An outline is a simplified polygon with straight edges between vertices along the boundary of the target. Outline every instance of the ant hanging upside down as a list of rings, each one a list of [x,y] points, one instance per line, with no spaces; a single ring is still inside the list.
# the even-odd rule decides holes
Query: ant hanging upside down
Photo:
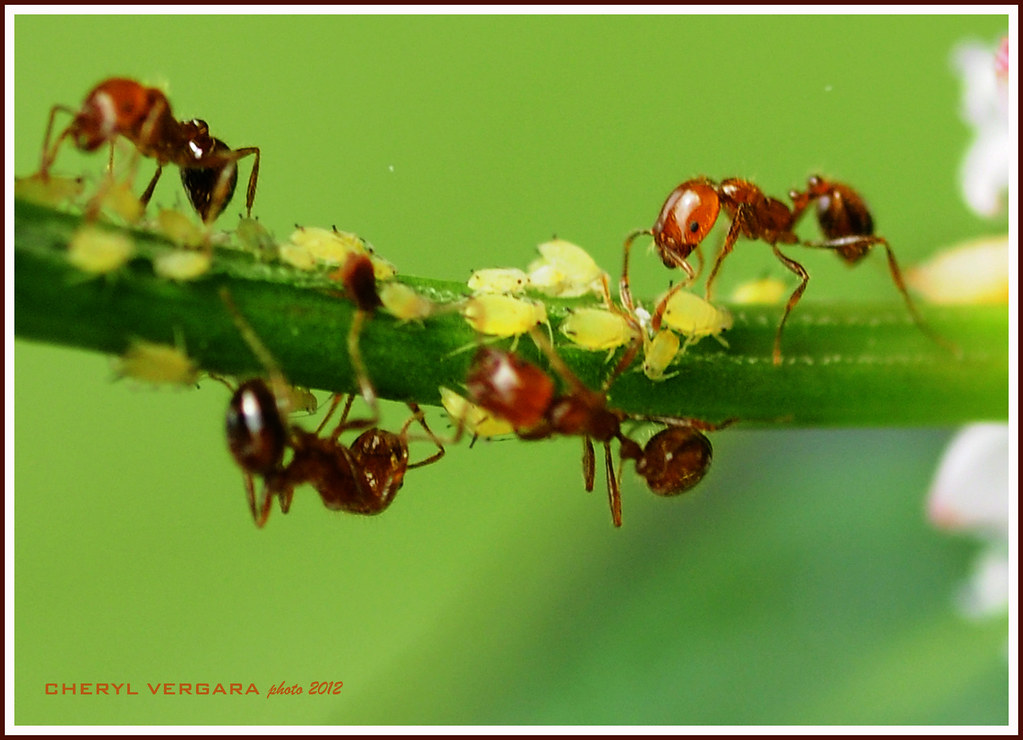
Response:
[[[922,331],[944,347],[953,348],[926,324],[909,295],[902,274],[888,241],[875,234],[873,220],[863,198],[849,185],[811,176],[805,190],[791,190],[789,195],[794,207],[764,194],[759,187],[746,180],[731,177],[717,184],[704,176],[683,182],[669,194],[653,227],[632,232],[627,238],[624,247],[624,264],[620,287],[622,301],[627,311],[635,311],[628,278],[628,253],[635,238],[642,235],[651,235],[662,262],[669,268],[679,267],[687,273],[688,280],[677,284],[660,300],[653,313],[653,329],[658,329],[666,306],[674,293],[692,283],[698,277],[687,259],[695,250],[702,266],[699,248],[723,210],[732,221],[706,282],[706,299],[710,300],[713,283],[724,259],[733,249],[739,236],[766,242],[780,261],[801,279],[788,301],[777,329],[773,351],[773,364],[781,364],[781,336],[786,320],[805,290],[810,277],[803,266],[780,251],[778,245],[796,244],[807,247],[832,250],[849,265],[857,264],[876,244],[884,247],[893,281],[904,299],[913,320]],[[826,240],[813,242],[801,240],[793,231],[807,208],[815,204],[817,220]]]
[[[232,149],[221,140],[210,135],[206,122],[202,120],[178,121],[173,117],[169,101],[161,91],[124,78],[111,78],[102,82],[89,92],[78,112],[64,105],[55,105],[51,110],[46,131],[39,176],[45,179],[64,140],[69,138],[78,149],[91,153],[109,142],[112,167],[114,141],[121,135],[135,146],[137,154],[157,160],[157,170],[140,198],[143,207],[148,204],[165,165],[174,164],[180,168],[183,186],[193,206],[205,223],[212,223],[232,199],[237,181],[237,161],[249,155],[255,156],[248,184],[246,202],[247,215],[251,215],[259,169],[260,150],[256,147]],[[49,144],[57,112],[66,112],[74,116],[72,122]]]
[[[605,383],[602,392],[586,387],[563,361],[540,330],[534,326],[529,333],[568,387],[565,393],[556,394],[554,380],[539,367],[508,351],[486,347],[479,348],[465,381],[471,400],[488,412],[509,422],[519,438],[527,440],[545,439],[556,435],[579,436],[583,439],[583,474],[586,491],[593,491],[595,475],[594,440],[603,444],[609,503],[614,526],[621,526],[621,467],[615,472],[610,442],[618,440],[620,460],[635,460],[637,473],[645,479],[652,492],[662,496],[674,496],[689,490],[704,477],[710,466],[712,451],[711,443],[702,432],[720,429],[732,423],[731,419],[717,425],[695,419],[631,415],[608,406],[606,391],[622,368],[617,368]],[[667,424],[642,447],[622,431],[622,424],[630,419]]]
[[[287,421],[289,388],[273,359],[242,317],[226,290],[221,294],[245,340],[270,372],[270,382],[258,378],[243,382],[233,393],[226,416],[226,434],[230,452],[243,471],[249,508],[257,527],[265,525],[275,496],[283,513],[289,510],[296,486],[310,482],[328,509],[366,515],[378,514],[388,507],[403,484],[405,471],[437,462],[446,450],[427,425],[422,410],[414,403],[407,404],[413,413],[396,434],[379,428],[376,397],[359,351],[358,337],[365,318],[378,306],[371,261],[364,255],[351,255],[342,272],[346,289],[358,306],[348,337],[349,352],[362,395],[373,412],[372,418],[351,420],[349,415],[355,396],[348,394],[340,419],[329,434],[321,434],[345,396],[336,394],[327,413],[315,432],[309,432]],[[420,424],[438,451],[418,462],[409,463],[408,430],[414,422]],[[365,429],[348,447],[339,440],[342,432]],[[257,496],[254,479],[257,475],[263,479],[263,487]],[[289,449],[292,457],[285,463],[285,455]]]

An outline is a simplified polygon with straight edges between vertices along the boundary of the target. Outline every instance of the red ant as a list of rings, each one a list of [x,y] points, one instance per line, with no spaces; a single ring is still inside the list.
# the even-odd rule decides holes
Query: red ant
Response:
[[[422,410],[414,403],[407,404],[413,413],[397,434],[375,427],[378,419],[376,399],[359,352],[358,337],[365,316],[372,310],[375,289],[371,262],[361,254],[353,259],[366,261],[364,265],[350,260],[345,269],[345,285],[358,306],[349,335],[349,349],[362,394],[374,413],[371,419],[348,420],[354,396],[348,395],[339,421],[329,435],[319,436],[344,397],[336,394],[329,410],[315,432],[306,431],[287,422],[289,389],[270,355],[237,310],[225,289],[221,294],[244,338],[270,372],[271,383],[256,378],[242,383],[232,394],[226,417],[226,434],[231,454],[243,470],[248,503],[257,528],[266,523],[275,495],[284,514],[289,510],[296,485],[311,483],[328,509],[367,515],[378,514],[388,507],[403,483],[406,470],[431,464],[444,456],[445,449],[427,425]],[[415,463],[409,463],[408,430],[414,421],[420,424],[439,451]],[[367,429],[347,448],[339,440],[341,433],[353,429]],[[262,491],[256,497],[254,476],[263,477]],[[283,462],[287,449],[293,451],[288,463]]]
[[[622,301],[628,311],[635,311],[628,280],[628,255],[633,240],[640,235],[651,235],[663,263],[669,267],[681,267],[690,279],[673,287],[659,302],[653,314],[653,326],[656,330],[669,299],[676,292],[694,281],[697,275],[685,259],[695,250],[702,263],[699,247],[714,225],[722,208],[731,219],[730,227],[706,282],[706,299],[710,300],[713,283],[724,259],[732,250],[739,236],[767,242],[779,260],[800,278],[800,283],[789,299],[777,329],[773,352],[774,365],[781,363],[781,336],[786,320],[805,290],[810,277],[801,264],[781,253],[777,244],[799,244],[803,246],[833,250],[849,265],[855,264],[867,254],[872,246],[879,244],[885,248],[893,281],[903,297],[914,321],[923,332],[941,344],[949,345],[929,328],[911,300],[888,240],[874,234],[873,220],[863,198],[848,185],[811,176],[806,191],[792,190],[789,195],[795,205],[790,209],[784,202],[767,196],[753,182],[731,177],[718,184],[704,177],[689,180],[676,187],[667,198],[653,227],[633,232],[627,237],[624,248],[624,264],[620,287]],[[827,240],[819,242],[802,241],[792,230],[811,203],[816,203],[817,220]]]
[[[552,378],[539,367],[511,352],[489,347],[480,348],[471,364],[466,383],[471,399],[484,409],[508,421],[520,438],[528,440],[544,439],[558,434],[582,436],[584,448],[582,462],[586,491],[593,491],[595,475],[594,440],[603,444],[609,501],[614,526],[621,527],[620,470],[615,473],[610,443],[618,439],[620,460],[634,459],[637,471],[655,494],[665,496],[678,495],[693,487],[703,478],[710,466],[713,447],[701,431],[715,430],[730,424],[732,419],[716,425],[694,419],[629,415],[607,405],[606,387],[601,393],[586,387],[558,356],[541,331],[534,327],[531,331],[532,338],[547,356],[552,366],[570,388],[567,393],[557,395]],[[630,419],[668,424],[642,447],[622,431],[622,423]]]
[[[144,86],[132,79],[110,78],[97,85],[86,97],[81,109],[77,112],[67,106],[55,105],[51,110],[45,136],[40,172],[41,177],[46,178],[62,142],[69,136],[78,149],[90,152],[109,142],[111,146],[110,163],[112,168],[114,143],[118,135],[128,139],[140,155],[158,160],[156,172],[140,198],[143,207],[148,204],[165,165],[172,163],[180,167],[182,183],[194,208],[206,224],[214,221],[231,199],[237,182],[237,161],[249,155],[256,155],[248,183],[246,202],[247,213],[251,215],[259,167],[260,151],[256,146],[233,150],[221,140],[211,136],[206,122],[198,119],[180,122],[174,119],[168,99],[160,90]],[[50,140],[57,111],[68,112],[75,117],[50,147]]]

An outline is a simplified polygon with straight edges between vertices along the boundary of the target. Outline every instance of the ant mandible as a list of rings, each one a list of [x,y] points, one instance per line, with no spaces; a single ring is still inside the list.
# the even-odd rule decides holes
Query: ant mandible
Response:
[[[243,471],[249,508],[257,527],[265,525],[275,496],[283,513],[289,511],[295,487],[307,482],[314,486],[327,509],[372,516],[386,510],[401,487],[407,470],[435,463],[445,454],[444,448],[427,424],[422,411],[415,403],[407,403],[412,413],[397,434],[376,427],[378,416],[376,397],[359,350],[358,337],[365,318],[378,306],[371,261],[364,255],[351,255],[342,273],[346,289],[357,306],[347,343],[361,393],[374,414],[370,419],[350,420],[349,415],[355,396],[348,394],[339,422],[328,435],[320,436],[344,396],[335,395],[328,411],[315,432],[309,432],[287,422],[289,389],[269,353],[241,315],[226,290],[221,295],[243,337],[270,372],[270,383],[258,378],[243,382],[233,393],[226,416],[226,434],[230,452]],[[421,425],[438,449],[434,454],[415,463],[409,463],[408,430],[414,421]],[[340,434],[351,429],[366,429],[349,447],[340,443]],[[262,476],[263,488],[257,497],[253,477]],[[293,454],[285,465],[284,456],[289,448]]]
[[[213,222],[232,198],[237,180],[237,160],[254,154],[254,161],[248,183],[246,202],[247,213],[251,215],[259,169],[260,151],[257,147],[232,149],[221,140],[211,136],[206,122],[198,119],[180,122],[174,119],[168,99],[161,91],[125,78],[109,78],[89,92],[78,112],[64,105],[55,105],[51,109],[43,146],[40,176],[46,178],[63,141],[69,137],[78,149],[90,152],[109,142],[112,168],[114,142],[119,135],[133,143],[138,154],[157,160],[157,170],[140,198],[143,207],[148,204],[165,165],[174,164],[180,168],[182,182],[191,203],[205,223]],[[51,147],[50,140],[57,112],[71,113],[73,120],[57,137]]]
[[[634,416],[608,406],[606,391],[594,391],[583,384],[554,350],[543,333],[534,327],[530,334],[569,388],[567,393],[557,395],[552,378],[541,368],[511,352],[489,347],[480,348],[471,364],[466,383],[470,398],[483,409],[508,421],[521,439],[536,440],[558,435],[581,436],[583,440],[583,474],[586,491],[593,491],[595,476],[594,440],[603,444],[609,503],[614,526],[621,527],[621,464],[616,474],[610,447],[612,440],[618,440],[620,460],[635,460],[637,471],[655,494],[665,496],[678,495],[692,488],[703,478],[710,466],[713,448],[702,432],[719,429],[729,424],[732,420],[716,425],[698,420],[669,417]],[[652,437],[643,448],[622,431],[622,423],[630,419],[664,423],[668,427]]]
[[[812,176],[805,191],[791,190],[792,210],[783,202],[764,194],[760,188],[746,180],[731,177],[716,184],[705,176],[686,181],[675,188],[667,198],[653,227],[632,232],[626,238],[620,292],[626,310],[635,311],[628,279],[628,259],[632,242],[640,235],[651,235],[663,263],[669,267],[679,267],[687,273],[689,279],[674,286],[659,302],[653,314],[653,328],[658,329],[666,306],[674,293],[692,283],[698,276],[686,260],[694,250],[703,262],[698,248],[714,226],[722,209],[732,219],[729,229],[706,282],[705,295],[710,300],[714,281],[725,257],[732,251],[739,236],[768,243],[777,259],[800,278],[800,283],[789,298],[776,332],[773,353],[774,365],[781,364],[781,337],[786,320],[805,290],[810,276],[801,264],[781,253],[777,244],[798,244],[809,247],[833,250],[850,265],[860,261],[876,243],[885,247],[893,281],[903,297],[914,321],[923,332],[941,344],[948,345],[924,321],[910,297],[888,241],[874,234],[873,220],[863,198],[848,185]],[[803,241],[792,231],[806,209],[815,202],[818,224],[827,239],[819,242]]]

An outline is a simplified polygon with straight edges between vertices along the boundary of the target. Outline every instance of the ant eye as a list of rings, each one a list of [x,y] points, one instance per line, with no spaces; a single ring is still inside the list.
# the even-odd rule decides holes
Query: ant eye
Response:
[[[700,229],[700,224],[696,221],[692,221],[689,225],[689,232],[696,234]]]

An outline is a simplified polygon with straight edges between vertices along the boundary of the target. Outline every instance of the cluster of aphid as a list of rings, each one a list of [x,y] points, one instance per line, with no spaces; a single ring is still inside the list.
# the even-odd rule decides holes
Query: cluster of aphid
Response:
[[[165,95],[131,80],[110,78],[91,91],[78,112],[59,105],[51,110],[39,173],[18,184],[24,194],[56,203],[81,195],[81,180],[57,177],[49,171],[64,140],[87,152],[109,143],[112,174],[114,144],[122,137],[135,147],[129,170],[133,177],[140,155],[157,160],[157,170],[140,198],[110,174],[87,206],[87,224],[72,239],[68,259],[85,272],[102,273],[115,269],[133,255],[131,240],[102,230],[94,221],[101,210],[113,211],[131,223],[140,220],[165,164],[177,164],[186,193],[206,230],[176,211],[161,211],[154,227],[182,248],[153,261],[156,273],[177,280],[194,279],[210,268],[210,226],[229,203],[237,183],[237,161],[254,154],[246,198],[246,214],[235,235],[252,252],[300,270],[319,270],[339,282],[356,308],[347,345],[362,397],[373,413],[366,419],[350,419],[354,395],[335,395],[320,426],[312,433],[288,421],[290,412],[316,403],[288,383],[225,289],[221,298],[243,337],[266,368],[270,380],[252,379],[233,386],[226,425],[229,450],[243,471],[249,506],[257,527],[265,523],[275,498],[286,513],[297,485],[311,483],[329,509],[373,515],[388,508],[409,469],[433,463],[444,455],[444,442],[432,432],[419,406],[409,403],[411,415],[396,434],[379,428],[376,394],[361,357],[358,338],[365,323],[379,308],[404,321],[424,321],[443,311],[458,311],[478,337],[464,383],[467,398],[448,388],[440,388],[442,403],[457,425],[453,443],[466,431],[474,438],[508,435],[531,441],[561,435],[582,438],[584,487],[592,491],[595,477],[595,442],[603,445],[609,502],[614,525],[621,525],[621,467],[630,459],[653,493],[669,497],[691,489],[708,471],[713,449],[704,433],[729,425],[688,418],[629,414],[609,404],[609,387],[642,355],[641,369],[651,381],[668,378],[667,369],[686,348],[707,335],[718,338],[733,325],[730,313],[710,303],[713,281],[740,236],[765,242],[800,282],[787,301],[775,335],[773,361],[780,364],[782,329],[810,279],[804,267],[778,250],[781,244],[832,250],[850,265],[860,261],[875,244],[885,248],[891,275],[915,322],[932,337],[910,298],[888,241],[877,235],[863,199],[847,185],[811,176],[805,190],[790,191],[791,206],[768,196],[747,180],[729,179],[716,183],[702,177],[683,182],[670,193],[652,228],[635,231],[626,238],[618,301],[611,293],[609,276],[582,248],[558,238],[538,246],[539,256],[525,268],[480,269],[469,278],[467,297],[441,305],[394,279],[395,269],[358,236],[335,229],[299,228],[281,245],[251,218],[259,166],[259,148],[234,149],[210,135],[205,121],[176,122]],[[594,296],[593,304],[576,307],[558,323],[558,331],[577,347],[621,355],[597,391],[584,384],[555,349],[544,296],[567,298]],[[687,277],[660,296],[649,312],[632,298],[627,262],[633,242],[649,234],[665,266],[682,269]],[[122,358],[121,372],[154,381],[194,382],[198,371],[179,349],[139,342]],[[705,284],[705,299],[687,291],[700,272],[686,260],[695,251],[702,270],[700,246],[724,210],[730,226]],[[793,229],[812,205],[825,239],[805,242]],[[417,463],[408,462],[414,424],[438,450]],[[550,373],[516,353],[519,338],[527,333],[551,367]],[[622,429],[631,420],[663,426],[642,446]],[[50,143],[56,112],[71,112],[73,121]],[[348,446],[339,438],[352,429],[362,433]],[[493,347],[493,340],[512,338],[509,349]],[[619,467],[613,465],[612,441],[618,442]],[[339,407],[341,416],[328,433],[324,430]]]

